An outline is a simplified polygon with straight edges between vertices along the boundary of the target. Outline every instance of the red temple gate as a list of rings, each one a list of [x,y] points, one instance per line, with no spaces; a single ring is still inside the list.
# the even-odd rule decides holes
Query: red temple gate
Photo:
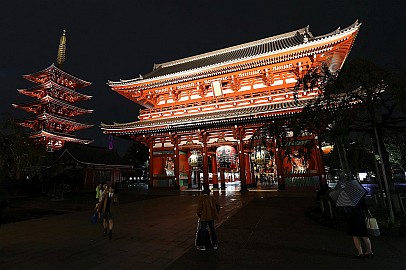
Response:
[[[321,94],[320,90],[307,91],[294,89],[298,78],[309,70],[325,64],[332,72],[340,69],[349,53],[360,27],[360,23],[356,22],[350,26],[321,36],[313,36],[308,27],[276,36],[174,61],[154,65],[154,71],[134,79],[108,82],[111,88],[118,93],[144,107],[140,112],[139,121],[129,123],[101,124],[104,133],[140,141],[149,147],[150,152],[149,187],[171,186],[177,189],[193,186],[191,169],[188,163],[188,158],[195,150],[202,154],[201,172],[205,189],[211,184],[215,187],[225,188],[225,172],[235,173],[241,184],[241,191],[257,183],[258,167],[251,159],[253,151],[251,140],[256,131],[277,119],[286,119],[301,111],[303,107]],[[287,160],[278,148],[268,149],[274,153],[271,163],[263,173],[273,178],[281,189],[317,189],[319,185],[325,184],[324,168],[316,137],[310,134],[300,136],[298,141],[311,140],[315,141],[314,148],[309,150],[311,158],[305,161],[295,156]],[[236,168],[220,166],[215,151],[222,146],[230,146],[236,150]],[[298,143],[292,142],[291,151],[298,147]],[[200,183],[200,172],[195,177]]]

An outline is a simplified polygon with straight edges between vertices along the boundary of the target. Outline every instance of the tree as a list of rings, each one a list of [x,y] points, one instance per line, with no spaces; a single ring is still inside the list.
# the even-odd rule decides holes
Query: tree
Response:
[[[309,104],[304,107],[301,113],[296,115],[293,120],[296,126],[318,136],[320,140],[325,139],[328,141],[335,141],[339,159],[341,166],[341,177],[350,179],[351,175],[350,167],[347,158],[346,150],[348,143],[348,135],[351,130],[352,117],[348,109],[353,107],[357,103],[356,99],[342,91],[344,82],[340,79],[339,72],[333,72],[325,65],[309,69],[306,73],[298,74],[298,80],[294,90],[298,91],[301,90],[305,92],[312,91],[318,91],[319,95]]]
[[[391,165],[389,159],[389,155],[384,142],[385,132],[398,133],[404,131],[406,119],[400,112],[399,100],[399,95],[404,94],[404,78],[399,78],[399,74],[392,70],[379,67],[370,61],[358,60],[350,63],[338,72],[332,72],[324,66],[310,71],[298,81],[297,89],[319,90],[321,94],[312,104],[305,107],[299,116],[300,120],[307,123],[310,131],[324,136],[328,135],[336,141],[343,171],[350,176],[350,168],[347,158],[346,148],[349,136],[355,133],[362,133],[369,136],[372,140],[371,147],[380,158],[381,172],[388,198],[396,199],[396,196],[389,196],[394,194],[394,186],[391,180]],[[393,219],[392,201],[388,199],[390,217]]]
[[[392,177],[392,165],[390,161],[390,154],[385,143],[385,137],[389,134],[397,134],[401,132],[405,129],[406,117],[400,113],[402,109],[397,101],[399,94],[404,92],[405,84],[400,84],[403,80],[397,76],[399,75],[391,69],[379,67],[368,61],[358,61],[350,64],[346,73],[345,80],[360,88],[356,93],[358,98],[362,101],[362,105],[357,111],[357,115],[355,125],[355,131],[368,133],[371,137],[376,154],[379,155],[380,173],[382,177],[387,195],[388,201],[390,218],[393,222],[394,217],[393,210],[393,205],[395,211],[400,211],[400,206],[399,198],[396,193]]]
[[[134,142],[128,150],[124,156],[124,159],[128,161],[130,163],[134,165],[136,165],[145,164],[146,160],[147,162],[149,158],[149,150],[146,146],[139,142],[135,141]]]
[[[43,166],[47,163],[46,158],[46,153],[43,148],[37,147],[27,135],[20,128],[12,118],[1,123],[0,134],[0,179],[3,184],[11,184],[6,182],[6,179],[13,180],[22,180],[22,178],[28,176],[32,178],[42,179]]]

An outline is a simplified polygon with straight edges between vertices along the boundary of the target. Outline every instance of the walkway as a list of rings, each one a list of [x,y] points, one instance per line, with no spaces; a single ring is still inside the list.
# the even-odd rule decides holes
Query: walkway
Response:
[[[220,242],[218,250],[197,251],[193,246],[196,226],[195,208],[197,199],[194,192],[172,192],[165,196],[119,205],[116,214],[115,227],[112,241],[103,237],[101,224],[90,224],[91,209],[68,214],[1,225],[0,231],[0,269],[185,269],[346,269],[406,269],[406,242],[404,238],[390,238],[380,237],[372,240],[376,256],[371,259],[358,260],[354,258],[354,250],[351,239],[342,232],[322,227],[304,216],[304,210],[309,206],[314,204],[314,194],[298,194],[286,192],[249,192],[246,196],[237,191],[224,194],[216,194],[223,207],[218,232]]]

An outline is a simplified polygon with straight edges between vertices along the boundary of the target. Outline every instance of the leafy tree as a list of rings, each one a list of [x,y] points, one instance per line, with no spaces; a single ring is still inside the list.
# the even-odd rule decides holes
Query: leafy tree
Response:
[[[301,113],[296,115],[293,119],[295,126],[314,134],[318,135],[319,140],[333,141],[336,142],[336,147],[342,171],[342,176],[350,177],[351,173],[347,158],[346,149],[348,145],[348,135],[351,130],[352,117],[348,109],[351,108],[356,101],[353,97],[342,92],[342,85],[344,81],[340,80],[339,72],[332,72],[325,64],[308,70],[302,75],[298,74],[298,81],[295,87],[295,91],[302,90],[305,92],[319,91],[319,95],[309,104],[304,107]]]
[[[362,102],[362,106],[357,112],[355,127],[355,131],[368,133],[371,136],[376,153],[380,158],[379,162],[381,166],[380,174],[384,183],[387,193],[389,207],[390,216],[393,221],[393,216],[392,204],[396,210],[400,209],[400,203],[396,195],[392,177],[392,165],[390,161],[390,154],[385,143],[385,139],[390,133],[392,135],[401,133],[404,130],[406,122],[406,117],[401,113],[402,109],[398,102],[400,93],[404,92],[405,84],[398,84],[403,81],[396,72],[388,68],[384,69],[379,67],[368,61],[355,62],[350,65],[346,80],[352,82],[359,87],[360,91],[357,92],[357,96]]]
[[[376,170],[374,159],[375,157],[371,150],[371,146],[363,141],[357,140],[349,144],[347,152],[349,159],[349,165],[352,172],[372,172]]]
[[[0,134],[0,179],[3,185],[7,185],[11,183],[5,183],[7,178],[8,181],[15,180],[20,180],[27,175],[31,178],[35,178],[41,181],[42,177],[43,167],[47,162],[45,149],[36,146],[31,140],[11,118],[1,123]]]
[[[303,113],[299,115],[300,121],[307,123],[308,127],[311,132],[332,138],[337,144],[342,169],[347,175],[351,175],[346,150],[348,146],[349,136],[355,133],[361,133],[370,137],[372,141],[371,145],[376,154],[380,156],[381,173],[387,192],[394,194],[394,188],[391,178],[391,165],[389,161],[389,154],[384,143],[384,137],[386,133],[398,133],[404,130],[406,118],[400,113],[401,109],[398,102],[400,94],[404,94],[405,84],[401,84],[405,78],[399,78],[399,74],[391,70],[379,67],[367,60],[358,60],[350,63],[338,72],[332,72],[324,66],[310,71],[298,81],[297,88],[311,91],[319,90],[321,94],[314,102],[303,109]],[[393,220],[392,206],[389,200],[390,215]]]
[[[149,150],[146,146],[139,142],[135,141],[128,150],[124,156],[124,159],[128,161],[130,163],[135,165],[138,164],[145,164],[146,160],[147,162],[149,158]]]
[[[406,148],[405,143],[405,138],[389,137],[389,136],[385,138],[385,146],[389,153],[389,161],[393,168],[394,167],[402,167],[405,161],[405,152]]]

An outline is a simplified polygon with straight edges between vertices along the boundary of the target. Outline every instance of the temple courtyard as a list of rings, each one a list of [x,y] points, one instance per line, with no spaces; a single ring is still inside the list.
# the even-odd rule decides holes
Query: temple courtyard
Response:
[[[85,200],[71,199],[58,202],[47,200],[26,200],[24,207],[35,209],[47,209],[56,214],[4,224],[0,228],[0,261],[1,269],[406,269],[406,238],[385,236],[372,238],[374,258],[356,259],[352,239],[343,231],[322,226],[305,215],[307,209],[316,205],[315,192],[300,193],[274,190],[241,192],[237,191],[214,192],[222,206],[221,216],[217,229],[219,241],[219,250],[198,251],[194,247],[197,220],[195,212],[198,191],[171,191],[153,190],[128,193],[122,192],[115,213],[114,229],[112,241],[103,236],[102,224],[90,222],[94,204],[93,194],[87,194]],[[17,210],[11,206],[6,214]]]

